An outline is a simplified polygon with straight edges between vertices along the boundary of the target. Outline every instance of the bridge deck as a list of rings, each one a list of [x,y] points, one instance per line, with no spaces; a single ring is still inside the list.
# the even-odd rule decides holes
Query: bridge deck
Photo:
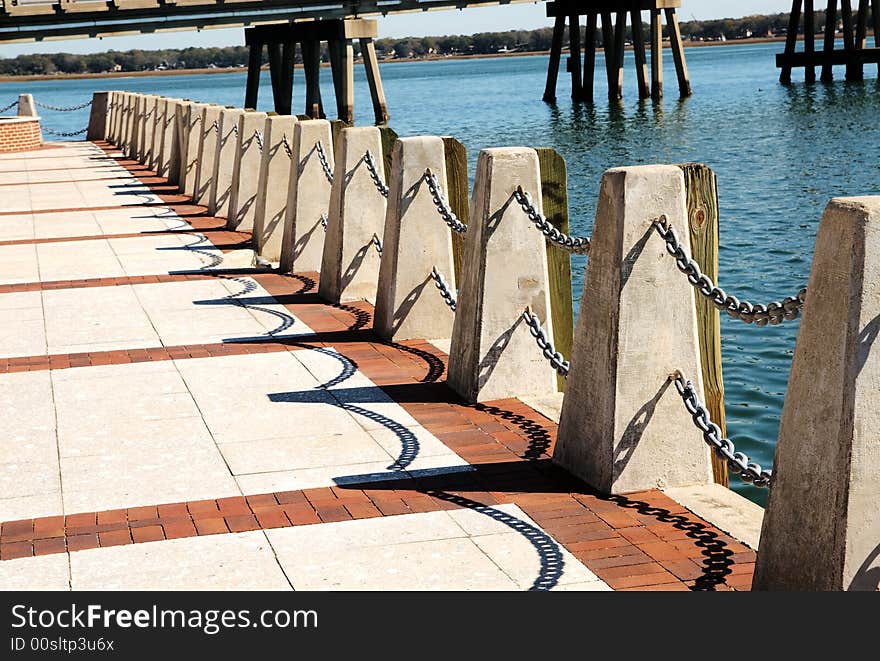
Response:
[[[369,305],[331,306],[316,298],[314,274],[281,275],[241,267],[248,262],[247,235],[223,230],[223,221],[209,217],[165,182],[104,144],[66,143],[0,158],[0,427],[0,589],[550,589],[745,589],[750,584],[755,554],[658,491],[606,498],[549,465],[557,425],[516,399],[465,406],[444,386],[445,354],[426,340],[388,346],[371,335]]]

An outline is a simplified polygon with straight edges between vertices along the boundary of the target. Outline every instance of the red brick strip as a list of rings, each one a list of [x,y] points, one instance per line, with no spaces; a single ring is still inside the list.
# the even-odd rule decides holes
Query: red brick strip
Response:
[[[72,289],[162,283],[208,280],[231,277],[226,273],[213,273],[209,271],[199,272],[173,273],[142,276],[127,276],[56,281],[17,283],[0,285],[0,294],[30,291],[41,291],[63,289]]]
[[[137,238],[181,234],[191,234],[195,232],[210,232],[210,238],[212,245],[205,248],[215,248],[225,253],[244,248],[252,247],[252,234],[248,232],[242,232],[225,230],[222,226],[215,222],[211,223],[199,223],[193,224],[193,229],[177,229],[155,230],[140,232],[60,237],[54,237],[0,241],[0,246],[26,245],[112,239]]]

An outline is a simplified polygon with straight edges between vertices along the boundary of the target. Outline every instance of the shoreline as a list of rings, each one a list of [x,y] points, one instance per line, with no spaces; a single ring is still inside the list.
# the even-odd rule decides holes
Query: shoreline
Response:
[[[70,80],[138,77],[222,74],[247,73],[247,67],[236,68],[198,68],[155,71],[107,72],[96,73],[0,75],[0,83],[23,81]],[[548,56],[550,51],[540,51],[439,56],[416,58],[380,60],[379,64],[397,64],[423,62],[433,62],[539,56]],[[786,37],[753,37],[745,39],[721,41],[685,42],[685,49],[696,48],[785,42]],[[322,68],[328,68],[330,63],[322,63]],[[297,64],[295,69],[302,69],[302,65]],[[597,52],[603,52],[603,48],[596,48]],[[629,52],[633,48],[629,46],[625,49]],[[569,51],[564,48],[563,57]],[[263,70],[268,70],[264,65]]]

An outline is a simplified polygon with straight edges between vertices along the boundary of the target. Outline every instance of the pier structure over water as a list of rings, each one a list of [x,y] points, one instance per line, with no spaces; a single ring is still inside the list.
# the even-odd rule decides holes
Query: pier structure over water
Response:
[[[0,418],[17,452],[0,506],[0,586],[200,588],[747,589],[876,590],[880,584],[880,483],[875,469],[880,370],[876,324],[880,311],[880,198],[832,199],[822,217],[808,286],[781,301],[754,305],[717,286],[718,199],[712,170],[696,164],[614,168],[603,175],[593,236],[569,233],[564,160],[552,150],[505,146],[481,151],[471,193],[463,144],[451,138],[395,135],[387,129],[275,115],[135,92],[96,92],[90,105],[90,142],[63,142],[0,155],[0,317],[13,330],[0,357]],[[724,428],[718,312],[759,328],[801,320],[773,469],[760,466],[735,447]],[[719,483],[722,472],[771,492],[766,512]],[[589,253],[579,317],[572,321],[570,258]]]
[[[880,67],[880,51],[877,30],[880,25],[880,0],[859,0],[854,14],[852,0],[828,0],[826,8],[826,18],[823,44],[821,50],[816,50],[815,39],[817,30],[822,28],[816,24],[815,8],[822,0],[793,0],[784,53],[777,55],[776,64],[781,69],[780,80],[783,84],[790,84],[792,68],[805,68],[805,80],[813,83],[816,79],[816,68],[821,67],[820,81],[827,82],[833,81],[833,65],[846,65],[846,80],[853,81],[862,80],[864,75],[864,65],[876,63]],[[867,29],[869,18],[874,27],[874,48],[867,47]],[[843,50],[836,47],[838,20],[842,25]],[[803,51],[797,51],[798,32],[802,24]]]
[[[547,4],[547,15],[555,18],[554,30],[544,100],[550,102],[556,101],[556,88],[567,20],[570,47],[566,70],[571,74],[572,98],[576,101],[593,102],[597,43],[600,17],[609,99],[615,101],[623,97],[624,55],[627,42],[627,20],[630,22],[634,56],[640,99],[663,97],[663,13],[665,13],[670,48],[674,60],[680,96],[686,97],[692,94],[682,39],[676,11],[681,5],[680,0],[553,0]],[[649,79],[645,37],[642,20],[643,11],[649,14],[649,41],[651,52],[651,71]],[[586,16],[586,30],[582,65],[580,16]]]

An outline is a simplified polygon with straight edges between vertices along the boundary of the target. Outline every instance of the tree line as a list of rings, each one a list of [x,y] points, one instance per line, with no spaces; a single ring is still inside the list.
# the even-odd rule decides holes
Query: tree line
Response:
[[[244,68],[248,61],[248,49],[244,46],[227,47],[116,51],[88,54],[74,54],[66,53],[21,55],[14,58],[0,59],[0,75],[66,74],[151,71],[167,69]],[[402,59],[462,55],[486,55],[508,52],[539,52],[548,50],[551,46],[552,28],[457,35],[401,38],[384,38],[376,40],[377,52],[382,59]],[[757,15],[738,19],[694,20],[680,23],[684,39],[690,41],[708,41],[785,35],[790,15],[781,13],[772,15]],[[817,28],[824,28],[825,12],[816,11]],[[329,59],[325,48],[321,58],[325,63]],[[601,30],[597,38],[601,46]]]

